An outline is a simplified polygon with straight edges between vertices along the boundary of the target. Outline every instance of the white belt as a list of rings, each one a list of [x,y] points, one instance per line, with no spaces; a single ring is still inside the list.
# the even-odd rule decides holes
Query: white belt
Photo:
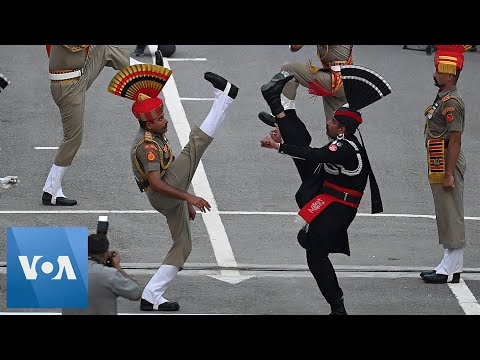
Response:
[[[83,73],[82,69],[80,69],[78,70],[66,73],[61,73],[57,74],[53,73],[49,73],[50,80],[56,81],[73,79],[74,78],[80,77]]]

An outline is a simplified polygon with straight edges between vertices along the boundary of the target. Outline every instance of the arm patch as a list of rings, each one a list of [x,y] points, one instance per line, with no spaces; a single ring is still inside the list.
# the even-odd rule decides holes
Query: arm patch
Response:
[[[156,160],[157,159],[157,155],[156,152],[152,151],[148,151],[150,152],[147,152],[146,156],[147,160],[151,162]]]

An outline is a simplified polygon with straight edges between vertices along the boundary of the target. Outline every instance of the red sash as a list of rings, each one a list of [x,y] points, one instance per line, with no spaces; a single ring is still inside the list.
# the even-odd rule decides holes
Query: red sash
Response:
[[[356,204],[352,202],[346,201],[329,194],[322,193],[316,196],[299,211],[298,214],[300,216],[309,224],[323,211],[333,202],[338,202],[343,204],[354,208],[358,208],[360,204]],[[341,187],[332,183],[325,181],[323,185],[332,189],[345,193],[345,199],[348,194],[355,197],[361,198],[363,194],[357,191]]]

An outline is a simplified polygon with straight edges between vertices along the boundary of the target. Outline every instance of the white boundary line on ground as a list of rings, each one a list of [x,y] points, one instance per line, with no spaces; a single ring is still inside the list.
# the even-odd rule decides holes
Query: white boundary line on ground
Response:
[[[0,214],[88,214],[103,213],[107,214],[111,213],[122,214],[154,214],[158,212],[154,210],[1,210]],[[221,215],[263,215],[286,216],[293,216],[297,215],[297,212],[284,212],[240,211],[222,211],[217,208],[216,212]],[[386,217],[409,218],[420,218],[435,219],[435,215],[415,214],[389,214],[383,213],[381,214],[357,213],[357,217]],[[480,217],[466,216],[464,220],[480,221]]]
[[[226,267],[236,267],[237,265],[227,234],[219,214],[217,205],[201,160],[200,161],[192,181],[192,186],[195,193],[209,200],[211,207],[211,211],[201,214],[205,224],[212,246],[216,260],[219,266]],[[173,73],[163,89],[164,100],[174,127],[182,149],[188,142],[191,129],[177,89]],[[239,270],[221,270],[221,276],[229,276],[240,277]],[[168,68],[168,60],[164,58],[164,66]],[[213,86],[208,84],[211,91],[213,94]]]
[[[192,61],[207,61],[207,59],[206,58],[164,58],[164,60],[166,60],[168,59],[168,62],[175,62]]]
[[[462,308],[466,315],[480,315],[480,305],[477,301],[475,297],[469,289],[465,283],[463,278],[461,278],[459,283],[449,283],[448,285],[450,289],[453,293],[457,299],[459,304]]]

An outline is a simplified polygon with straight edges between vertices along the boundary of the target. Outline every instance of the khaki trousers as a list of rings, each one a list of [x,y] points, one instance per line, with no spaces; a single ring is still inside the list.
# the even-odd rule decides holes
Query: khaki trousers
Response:
[[[310,70],[306,64],[298,63],[285,63],[280,70],[284,70],[294,75],[294,78],[287,83],[284,87],[282,93],[284,96],[291,100],[295,100],[299,84],[308,89],[310,81],[316,80],[326,89],[330,90],[332,85],[331,72],[320,70],[314,74]],[[343,86],[339,90],[332,95],[322,97],[323,101],[325,117],[325,122],[332,118],[334,112],[347,102]]]
[[[173,243],[162,264],[174,265],[183,269],[184,264],[192,250],[192,245],[190,223],[187,203],[181,200],[168,197],[159,192],[151,191],[147,191],[147,195],[152,207],[158,211],[166,217]],[[184,191],[188,191],[192,180],[201,158],[208,145],[212,142],[213,138],[204,133],[201,129],[195,126],[191,131],[189,141],[185,146],[179,156],[175,158],[162,179],[168,184],[176,188]]]
[[[464,191],[464,176],[466,169],[466,159],[461,151],[454,171],[455,187],[449,191],[444,190],[442,184],[430,184],[434,200],[436,218],[439,242],[446,249],[455,249],[464,247],[466,245],[465,234],[464,211],[463,193]]]
[[[130,64],[130,55],[129,50],[110,45],[95,45],[91,51],[90,56],[84,67],[84,73],[79,80],[59,82],[51,82],[50,89],[53,98],[60,111],[63,130],[63,139],[57,152],[54,164],[58,166],[70,166],[82,142],[83,135],[85,99],[86,92],[105,66],[120,70]]]

